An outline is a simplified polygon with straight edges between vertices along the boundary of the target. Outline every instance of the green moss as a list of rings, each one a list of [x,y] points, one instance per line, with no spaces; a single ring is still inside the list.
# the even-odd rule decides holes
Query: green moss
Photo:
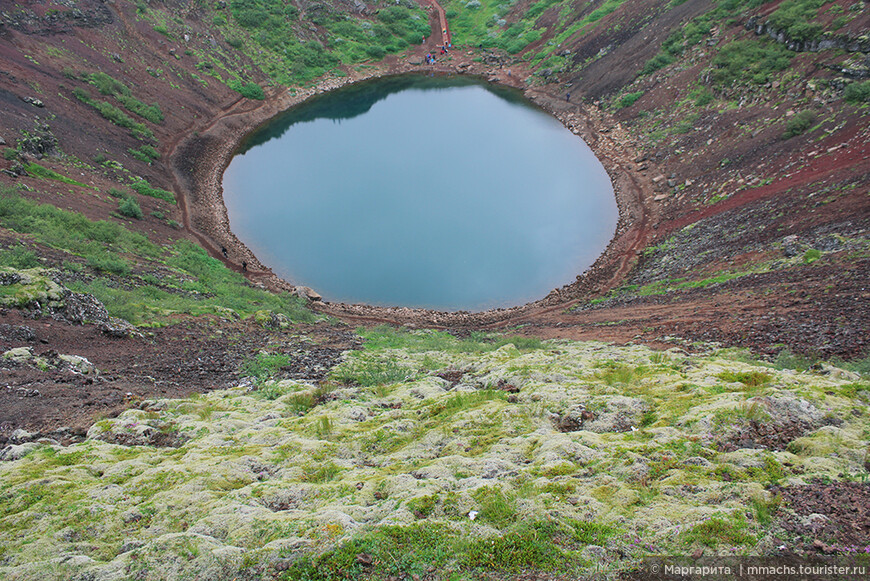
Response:
[[[805,264],[810,264],[818,260],[822,255],[820,250],[814,249],[808,249],[803,256],[802,259]]]

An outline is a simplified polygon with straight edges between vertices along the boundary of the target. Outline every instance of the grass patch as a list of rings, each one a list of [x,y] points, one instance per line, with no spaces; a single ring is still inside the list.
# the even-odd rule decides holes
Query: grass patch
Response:
[[[542,527],[529,526],[520,528],[498,537],[477,539],[471,543],[461,561],[465,566],[492,571],[518,571],[526,569],[551,570],[563,567],[568,562],[568,555],[556,545],[552,541],[546,526]]]
[[[245,362],[240,369],[241,375],[253,378],[255,385],[261,385],[276,375],[282,367],[288,365],[291,359],[288,355],[280,354],[270,354],[261,352],[257,354],[256,358]],[[256,393],[265,399],[276,399],[281,395],[276,395],[272,398],[267,395],[275,395],[270,392],[261,394],[259,389]]]
[[[507,393],[501,390],[480,390],[475,392],[465,393],[459,393],[443,399],[432,405],[428,414],[429,417],[436,417],[445,418],[462,411],[470,410],[484,403],[492,401],[501,401],[503,402],[507,400]]]
[[[607,363],[613,363],[604,369],[596,372],[596,377],[609,386],[626,385],[630,384],[633,380],[642,375],[643,371],[631,366],[609,362]]]
[[[140,177],[135,179],[130,185],[130,188],[142,195],[159,199],[173,203],[176,203],[175,196],[172,192],[158,188],[153,187],[144,179]]]
[[[83,89],[77,88],[73,90],[73,94],[79,101],[93,108],[102,116],[114,124],[130,130],[134,137],[143,140],[154,140],[154,134],[144,123],[136,122],[124,112],[107,101],[98,100],[91,97],[89,93]]]
[[[20,244],[4,250],[0,250],[0,266],[11,267],[17,269],[27,269],[40,266],[40,262],[36,254],[24,246]]]
[[[144,258],[158,258],[162,253],[162,249],[148,240],[145,236],[130,231],[120,225],[105,221],[91,221],[82,214],[60,209],[48,204],[41,204],[24,198],[13,188],[0,186],[0,225],[16,232],[30,235],[34,240],[53,247],[87,257],[124,252]]]
[[[865,81],[861,82],[854,82],[850,84],[844,89],[843,98],[846,102],[857,105],[864,104],[870,102],[870,81]]]
[[[775,29],[783,31],[790,39],[798,41],[808,41],[820,37],[823,31],[823,25],[811,21],[818,15],[819,9],[829,0],[786,0],[780,4],[778,8],[771,15],[767,22]]]
[[[458,338],[442,331],[411,331],[406,328],[397,328],[384,325],[369,329],[361,328],[356,331],[365,339],[365,349],[373,351],[387,349],[405,349],[412,352],[443,351],[451,353],[476,353],[492,351],[511,343],[521,351],[537,350],[546,347],[540,339],[525,337],[503,337],[473,332],[466,338]]]
[[[322,484],[334,480],[341,472],[341,468],[331,462],[327,462],[314,467],[310,467],[306,470],[304,472],[301,478],[303,482]]]
[[[643,96],[644,92],[640,90],[639,92],[631,93],[624,95],[617,100],[615,104],[616,108],[619,109],[630,107],[632,105]]]
[[[24,168],[31,176],[43,179],[47,179],[81,187],[88,188],[86,184],[79,182],[33,162],[31,162],[24,166]]]
[[[286,581],[334,581],[367,577],[382,578],[400,575],[426,577],[430,566],[441,568],[453,560],[455,553],[463,544],[462,538],[446,526],[420,523],[408,526],[388,526],[366,533],[316,556],[305,556],[293,562],[288,571],[281,577]],[[371,556],[371,565],[366,565],[357,557],[361,555]]]
[[[151,163],[161,158],[160,153],[153,147],[149,145],[143,145],[137,149],[128,148],[128,152],[136,159],[145,163]]]
[[[248,83],[243,83],[235,79],[232,79],[226,83],[230,88],[240,93],[245,98],[256,100],[264,100],[265,96],[261,87],[255,83],[250,82]]]
[[[756,538],[752,535],[745,531],[746,523],[742,518],[727,520],[721,517],[714,517],[697,525],[682,534],[683,540],[689,544],[698,544],[708,547],[714,548],[722,544],[727,545],[750,545],[756,543]]]
[[[768,383],[772,380],[772,375],[762,372],[755,371],[747,372],[739,372],[725,371],[716,376],[723,381],[730,383],[734,383],[738,382],[747,387],[759,387]]]
[[[794,54],[785,47],[769,39],[733,41],[724,46],[712,60],[713,67],[712,76],[715,85],[722,89],[738,84],[750,84],[761,85],[767,83],[775,73],[785,70],[789,67]]]
[[[416,372],[406,367],[401,366],[391,360],[353,360],[337,367],[330,375],[331,379],[340,383],[365,387],[371,387],[394,384],[411,380],[416,376]]]
[[[22,197],[16,189],[0,185],[0,226],[29,236],[37,242],[84,257],[89,265],[100,271],[117,274],[128,274],[131,266],[121,254],[133,256],[143,260],[164,259],[166,268],[177,271],[195,282],[189,283],[185,289],[196,293],[176,293],[149,284],[122,288],[99,279],[70,283],[71,290],[93,294],[104,303],[111,314],[125,319],[134,324],[167,320],[176,312],[196,315],[215,312],[216,307],[233,309],[242,316],[251,316],[261,309],[283,314],[295,322],[314,322],[318,317],[306,308],[304,300],[285,293],[278,295],[250,286],[242,275],[229,270],[220,261],[209,257],[205,250],[188,241],[180,241],[167,250],[159,247],[140,234],[132,232],[121,225],[105,221],[91,221],[81,214],[60,209],[48,204],[40,204]],[[116,196],[126,200],[130,195],[116,189]]]
[[[455,574],[449,578],[466,578],[467,574],[496,571],[517,572],[521,570],[552,571],[581,564],[578,559],[562,546],[572,542],[570,530],[556,523],[536,522],[519,526],[501,535],[481,538],[474,538],[460,530],[446,525],[422,521],[408,526],[387,526],[363,533],[318,555],[308,555],[294,561],[281,578],[286,581],[333,581],[364,578],[383,579],[392,577],[427,578],[431,575],[430,567],[440,570],[452,569]]]
[[[158,104],[148,105],[133,97],[129,88],[122,82],[103,72],[98,72],[89,75],[85,75],[85,79],[91,84],[96,87],[100,94],[115,97],[121,105],[129,111],[153,123],[158,124],[164,120],[164,115]]]
[[[500,487],[493,486],[487,486],[476,489],[471,495],[474,500],[478,503],[479,509],[479,518],[483,521],[491,524],[499,528],[503,528],[517,522],[519,517],[516,507],[516,498],[511,494],[505,494]]]
[[[181,294],[148,285],[127,289],[110,286],[100,280],[69,285],[76,291],[92,293],[105,304],[110,313],[137,325],[160,321],[168,321],[177,313],[196,315],[215,313],[216,308],[232,309],[243,317],[252,316],[259,310],[268,310],[286,315],[292,322],[314,322],[318,317],[306,308],[304,300],[285,293],[279,295],[250,286],[242,275],[228,269],[219,260],[209,257],[205,250],[188,241],[179,241],[171,249],[165,265],[195,280],[188,288],[196,290],[197,294]]]

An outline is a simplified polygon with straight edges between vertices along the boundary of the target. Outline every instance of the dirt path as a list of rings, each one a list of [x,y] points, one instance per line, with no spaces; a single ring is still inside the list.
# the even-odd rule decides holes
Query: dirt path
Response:
[[[441,40],[440,46],[447,46],[450,42],[450,38],[449,26],[444,8],[435,0],[422,0],[427,4],[433,7],[438,17],[439,28],[436,32],[433,28],[433,36],[439,33]]]

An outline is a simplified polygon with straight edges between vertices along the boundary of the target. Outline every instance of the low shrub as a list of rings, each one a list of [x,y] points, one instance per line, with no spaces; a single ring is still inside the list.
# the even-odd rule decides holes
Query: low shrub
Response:
[[[619,109],[629,107],[642,97],[644,93],[643,91],[633,93],[629,93],[623,96],[617,100],[616,104],[616,108]]]
[[[772,75],[789,67],[794,54],[785,47],[769,39],[761,40],[749,39],[751,40],[734,41],[724,46],[712,60],[713,67],[712,78],[715,84],[721,88],[726,88],[737,83],[763,84],[769,81]]]
[[[233,79],[227,82],[227,84],[230,88],[240,93],[245,98],[257,100],[263,100],[265,97],[264,93],[261,87],[255,83],[251,82],[244,84],[240,81]]]
[[[861,104],[870,102],[870,81],[865,81],[863,82],[855,82],[848,85],[845,89],[843,94],[843,98],[846,102],[854,104]]]
[[[812,127],[816,119],[815,113],[806,109],[790,118],[786,125],[786,129],[783,135],[783,139],[788,139],[802,134]]]
[[[126,261],[119,257],[110,255],[107,253],[94,255],[88,258],[87,265],[97,270],[123,276],[129,275],[131,271],[131,267]]]
[[[128,197],[119,201],[119,206],[118,210],[121,215],[138,220],[143,219],[143,213],[137,200],[132,197]]]

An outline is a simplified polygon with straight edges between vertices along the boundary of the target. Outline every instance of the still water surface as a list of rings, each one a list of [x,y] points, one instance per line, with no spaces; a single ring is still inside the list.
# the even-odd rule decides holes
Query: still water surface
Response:
[[[420,77],[396,77],[332,92],[285,113],[249,138],[226,170],[222,186],[233,232],[282,278],[314,288],[327,300],[472,311],[522,304],[542,297],[554,288],[570,282],[599,256],[614,233],[617,211],[609,178],[586,144],[549,115],[529,105],[517,93],[466,80]]]

